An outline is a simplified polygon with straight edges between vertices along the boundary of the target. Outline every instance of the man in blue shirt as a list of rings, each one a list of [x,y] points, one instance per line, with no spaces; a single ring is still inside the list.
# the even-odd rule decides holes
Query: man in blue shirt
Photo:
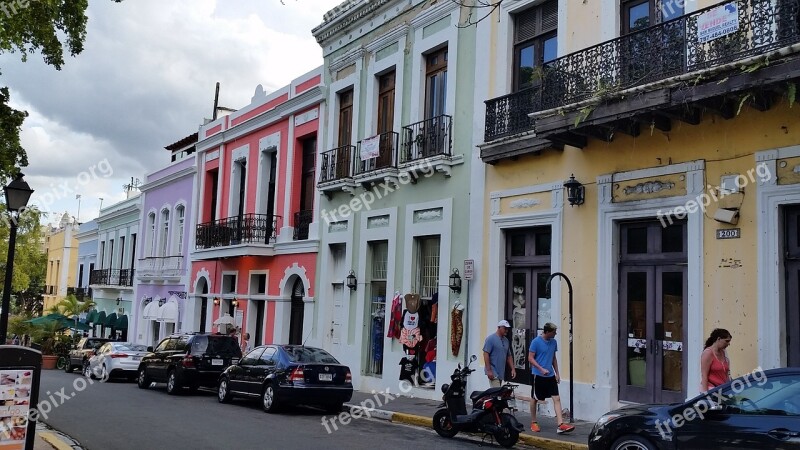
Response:
[[[540,428],[536,419],[536,412],[537,401],[545,403],[547,398],[552,398],[558,423],[557,432],[559,434],[570,432],[574,430],[574,426],[564,423],[558,387],[560,378],[556,356],[558,346],[555,337],[557,333],[557,325],[548,322],[544,325],[542,334],[531,341],[529,349],[528,359],[530,363],[533,377],[530,406],[532,419],[531,430],[539,433]]]
[[[505,337],[511,325],[505,320],[501,320],[497,326],[497,331],[489,335],[486,339],[483,347],[485,368],[485,372],[490,381],[491,387],[500,387],[505,376],[505,367],[507,362],[511,367],[511,378],[517,377],[513,362],[509,340]]]

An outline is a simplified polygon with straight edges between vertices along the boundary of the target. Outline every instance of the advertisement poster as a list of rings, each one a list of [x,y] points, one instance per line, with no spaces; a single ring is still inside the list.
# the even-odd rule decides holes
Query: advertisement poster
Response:
[[[33,370],[28,369],[18,370],[1,369],[0,374],[0,450],[21,450],[25,448],[33,379]]]
[[[366,161],[370,159],[378,157],[380,154],[380,135],[369,138],[361,140],[360,155],[362,161]]]
[[[704,43],[739,31],[739,19],[737,7],[735,3],[729,3],[707,11],[697,18],[697,26],[698,42]]]

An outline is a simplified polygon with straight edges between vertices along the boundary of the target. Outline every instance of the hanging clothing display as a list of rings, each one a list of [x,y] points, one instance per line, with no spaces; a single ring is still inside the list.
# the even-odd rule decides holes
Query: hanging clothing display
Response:
[[[391,304],[389,327],[387,335],[388,338],[400,339],[400,330],[402,326],[401,319],[402,321],[402,300],[399,291],[396,291]]]
[[[418,368],[418,364],[417,360],[415,356],[406,356],[400,360],[400,364],[401,368],[400,373],[399,380],[406,380],[414,384],[415,384],[417,368]]]
[[[372,356],[374,362],[379,363],[383,361],[383,353],[384,341],[382,337],[384,325],[384,320],[382,316],[377,316],[372,319],[373,324],[372,333]]]
[[[419,328],[410,329],[404,328],[401,331],[400,343],[404,345],[408,349],[415,349],[419,345],[422,340],[422,336]]]
[[[456,301],[451,313],[451,346],[452,354],[457,357],[459,353],[463,334],[463,326],[462,319],[464,306],[458,301]]]

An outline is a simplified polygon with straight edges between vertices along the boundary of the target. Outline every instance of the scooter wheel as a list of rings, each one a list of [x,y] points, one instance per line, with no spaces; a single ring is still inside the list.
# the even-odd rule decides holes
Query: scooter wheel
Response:
[[[509,414],[502,414],[502,424],[499,430],[494,435],[495,440],[503,447],[510,448],[514,446],[519,441],[519,432],[514,428],[513,423]]]
[[[454,425],[451,420],[449,412],[445,409],[441,409],[434,414],[433,421],[433,428],[441,437],[452,438],[458,433],[458,429]]]

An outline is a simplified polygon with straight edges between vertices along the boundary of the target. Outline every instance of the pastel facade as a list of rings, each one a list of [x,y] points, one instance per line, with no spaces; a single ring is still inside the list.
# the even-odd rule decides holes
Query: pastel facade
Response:
[[[80,224],[76,237],[78,243],[77,276],[75,284],[75,290],[76,296],[80,299],[87,297],[91,298],[92,294],[88,287],[90,283],[90,276],[95,267],[97,257],[98,243],[98,236],[97,232],[98,226],[96,220],[91,221]]]
[[[169,165],[146,176],[144,183],[140,188],[142,206],[137,253],[138,257],[134,285],[134,301],[131,316],[135,318],[131,335],[135,342],[155,346],[164,337],[174,332],[194,330],[193,306],[188,299],[189,273],[189,255],[193,226],[192,222],[197,168],[194,151],[198,136],[194,133],[166,147],[170,154],[171,161]]]
[[[779,0],[755,10],[745,1],[724,2],[724,18],[739,18],[729,35],[713,36],[702,30],[715,12],[704,8],[713,2],[595,1],[509,1],[477,27],[476,96],[487,102],[475,137],[486,168],[480,231],[483,259],[475,262],[482,306],[480,329],[487,329],[501,317],[511,320],[516,332],[528,342],[548,320],[560,324],[559,364],[563,379],[569,378],[567,287],[559,278],[552,282],[552,302],[546,295],[548,274],[563,271],[574,287],[574,373],[576,418],[593,419],[622,404],[680,400],[699,392],[699,357],[706,337],[716,326],[728,329],[735,336],[729,351],[734,375],[775,367],[800,364],[800,315],[796,255],[800,189],[795,171],[800,153],[800,119],[792,105],[798,70],[795,57],[800,39],[796,2]],[[572,175],[585,186],[585,203],[570,207],[563,184]],[[515,342],[520,372],[528,370],[523,347]],[[562,396],[567,403],[566,382],[561,381]]]
[[[202,331],[224,331],[229,326],[214,326],[221,319],[231,321],[245,333],[250,332],[252,346],[268,343],[303,343],[310,335],[316,297],[315,276],[318,247],[317,194],[315,189],[316,155],[325,111],[321,70],[317,69],[297,78],[289,85],[267,95],[259,85],[248,106],[200,127],[197,148],[198,171],[196,225],[191,243],[190,303],[194,305],[186,316],[192,318],[191,329]]]
[[[60,302],[68,293],[72,293],[75,283],[77,270],[78,250],[78,242],[76,236],[78,225],[72,217],[65,212],[58,226],[46,231],[45,240],[47,259],[44,299],[43,307],[45,311]]]
[[[352,368],[355,389],[399,391],[400,360],[414,352],[418,369],[429,368],[424,377],[414,377],[413,395],[438,399],[438,387],[460,361],[480,349],[462,344],[453,349],[450,314],[459,302],[467,303],[466,290],[456,294],[448,288],[450,274],[469,257],[470,177],[476,163],[482,171],[482,162],[474,155],[472,138],[473,114],[474,28],[456,28],[463,12],[455,2],[381,1],[349,2],[325,15],[324,23],[312,30],[325,55],[324,78],[327,89],[327,125],[319,160],[318,188],[324,196],[320,198],[320,252],[317,279],[319,304],[312,339]],[[420,298],[421,342],[405,345],[397,337],[387,338],[393,297],[416,293]]]

